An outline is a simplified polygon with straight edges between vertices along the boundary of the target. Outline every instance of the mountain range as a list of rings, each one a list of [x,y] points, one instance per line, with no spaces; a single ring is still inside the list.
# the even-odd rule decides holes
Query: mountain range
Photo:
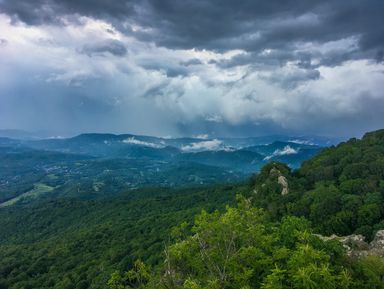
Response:
[[[313,156],[326,146],[333,144],[336,140],[320,137],[306,137],[272,136],[241,138],[210,138],[206,136],[183,138],[166,138],[125,134],[118,135],[93,133],[83,134],[69,138],[41,138],[15,131],[0,131],[0,159],[0,207],[23,202],[28,202],[36,198],[72,197],[90,199],[108,196],[126,189],[134,189],[140,187],[156,186],[171,187],[204,185],[216,183],[230,183],[242,181],[257,171],[266,163],[272,161],[284,162],[292,168],[297,168],[305,160]],[[20,138],[11,138],[6,136],[17,136]]]

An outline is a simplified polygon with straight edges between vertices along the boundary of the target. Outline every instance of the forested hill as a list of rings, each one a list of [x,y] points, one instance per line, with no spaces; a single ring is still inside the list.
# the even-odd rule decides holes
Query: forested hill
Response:
[[[164,245],[169,243],[172,228],[185,221],[191,222],[196,214],[203,209],[211,212],[216,209],[223,209],[226,204],[234,204],[235,193],[240,187],[226,186],[213,186],[209,188],[185,188],[181,189],[147,188],[127,191],[113,198],[94,200],[60,199],[33,204],[0,208],[0,289],[87,289],[105,289],[111,274],[116,270],[123,271],[131,267],[135,259],[141,259],[153,266],[161,264]]]
[[[292,172],[286,165],[279,163],[269,163],[253,179],[245,197],[239,197],[237,207],[228,207],[225,213],[216,212],[211,214],[204,211],[197,217],[191,228],[186,223],[180,226],[174,243],[166,248],[163,268],[159,270],[152,270],[144,263],[137,261],[132,268],[124,274],[114,273],[109,281],[110,289],[131,288],[177,288],[192,289],[215,288],[244,288],[279,289],[349,288],[353,289],[384,288],[384,231],[374,234],[379,230],[384,228],[384,129],[364,135],[362,140],[352,139],[335,147],[325,150],[311,160],[305,162],[299,170]],[[373,240],[370,245],[360,240],[364,238],[357,235],[346,238],[347,243],[340,244],[336,239],[320,237],[334,233],[344,235],[353,233],[362,234],[369,240]]]
[[[266,208],[275,217],[280,217],[289,214],[300,216],[304,216],[310,220],[316,230],[325,234],[332,234],[347,235],[353,233],[362,234],[371,239],[375,231],[384,227],[384,129],[375,132],[367,133],[361,140],[352,139],[337,146],[325,149],[312,159],[305,162],[299,170],[292,173],[284,164],[270,164],[264,167],[261,172],[253,180],[254,186],[257,193],[254,197],[255,204]],[[281,187],[276,181],[276,175],[270,173],[274,166],[287,178],[290,192],[287,196],[281,196]]]
[[[361,140],[353,139],[325,150],[294,171],[282,163],[270,162],[248,182],[240,185],[215,186],[210,188],[172,189],[148,188],[125,192],[110,199],[94,200],[60,199],[23,206],[0,208],[0,288],[21,289],[87,289],[167,288],[171,289],[294,288],[344,288],[359,289],[384,288],[384,260],[377,256],[369,256],[358,259],[350,258],[338,241],[323,241],[314,234],[330,235],[362,234],[370,241],[379,229],[384,229],[384,130],[366,134]],[[242,195],[235,206],[235,194]]]

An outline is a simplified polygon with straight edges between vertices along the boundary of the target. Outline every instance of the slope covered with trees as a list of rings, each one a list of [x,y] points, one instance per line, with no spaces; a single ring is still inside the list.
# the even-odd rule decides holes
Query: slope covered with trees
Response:
[[[347,142],[323,151],[317,156],[303,164],[299,170],[292,172],[286,165],[279,163],[269,163],[252,179],[246,198],[240,197],[238,207],[228,207],[225,213],[216,212],[211,214],[204,212],[197,216],[193,225],[183,224],[176,233],[174,244],[166,248],[164,256],[164,265],[160,271],[149,270],[144,263],[139,262],[130,270],[124,274],[114,273],[109,282],[110,289],[137,288],[183,288],[187,289],[220,288],[356,288],[384,288],[384,260],[382,255],[362,255],[358,258],[347,255],[344,247],[336,240],[327,240],[314,233],[344,235],[353,233],[363,234],[370,240],[376,231],[384,228],[383,214],[384,210],[382,199],[384,195],[384,130],[366,134],[362,140],[352,139]],[[284,185],[288,191],[282,192]]]
[[[67,199],[51,201],[23,207],[9,207],[0,209],[0,289],[14,289],[45,288],[68,289],[93,288],[104,289],[111,274],[115,270],[125,271],[137,259],[141,259],[154,266],[160,263],[164,245],[168,243],[172,228],[184,221],[192,221],[194,216],[203,209],[210,211],[222,208],[228,203],[232,203],[234,199],[233,186],[218,186],[207,189],[170,189],[152,188],[129,191],[113,199],[84,201]]]
[[[303,218],[289,216],[285,217],[279,222],[271,222],[267,214],[261,209],[253,207],[248,199],[240,197],[237,207],[228,207],[225,213],[216,212],[211,214],[204,212],[197,216],[191,230],[185,230],[185,224],[180,227],[176,235],[177,241],[172,245],[166,248],[164,265],[161,271],[156,273],[151,272],[150,268],[140,261],[136,262],[133,268],[124,274],[114,273],[108,283],[110,289],[146,288],[175,289],[218,289],[231,288],[291,289],[339,288],[343,289],[384,288],[383,280],[384,274],[384,260],[376,256],[364,257],[360,259],[353,259],[346,256],[342,246],[337,240],[325,241],[313,234],[308,221]]]
[[[0,208],[0,288],[22,289],[33,288],[77,289],[88,288],[96,289],[157,288],[213,289],[284,288],[384,288],[384,263],[382,257],[372,256],[356,259],[348,256],[341,244],[334,240],[326,241],[316,235],[362,233],[370,240],[378,229],[383,229],[384,209],[384,130],[366,134],[361,140],[354,139],[323,151],[295,172],[282,163],[270,162],[246,184],[192,189],[164,189],[152,188],[130,191],[113,198],[90,200],[71,199],[42,201],[34,204]],[[234,207],[236,194],[239,194],[238,205]],[[283,185],[288,190],[282,195]]]
[[[325,149],[315,157],[305,162],[298,171],[292,172],[285,165],[272,163],[264,167],[261,172],[253,180],[254,192],[258,192],[253,196],[255,205],[266,208],[274,218],[278,219],[287,214],[291,215],[304,216],[311,221],[314,229],[319,232],[328,235],[332,234],[345,235],[356,233],[365,235],[368,239],[372,238],[375,231],[384,227],[384,130],[379,130],[365,135],[361,140],[352,139],[335,147]],[[270,172],[274,167],[287,178],[291,192],[285,196],[280,196],[281,189],[276,180],[277,176]]]

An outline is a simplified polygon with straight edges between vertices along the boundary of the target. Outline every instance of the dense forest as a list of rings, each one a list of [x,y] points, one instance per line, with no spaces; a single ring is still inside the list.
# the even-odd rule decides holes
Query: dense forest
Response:
[[[175,234],[180,237],[174,244],[166,248],[163,268],[160,272],[152,271],[149,266],[139,260],[134,263],[133,268],[123,274],[116,272],[112,275],[108,283],[110,289],[143,288],[183,288],[188,289],[253,288],[271,289],[282,288],[312,289],[317,288],[384,288],[384,261],[382,257],[372,255],[356,259],[347,256],[341,244],[336,240],[325,241],[313,234],[308,221],[303,218],[289,216],[285,217],[279,222],[271,222],[264,210],[253,207],[247,198],[239,198],[238,207],[228,207],[225,213],[216,212],[211,214],[204,212],[197,216],[191,230],[184,232],[187,225],[183,224]]]
[[[246,183],[222,186],[182,189],[150,188],[133,190],[108,199],[87,200],[73,199],[61,199],[38,202],[32,204],[0,208],[0,288],[22,289],[37,288],[75,289],[90,288],[124,289],[129,288],[183,288],[187,289],[220,288],[384,288],[384,260],[380,255],[350,256],[339,241],[325,239],[319,236],[361,234],[369,241],[373,240],[377,231],[384,228],[384,129],[364,135],[361,140],[355,139],[323,150],[315,157],[307,161],[297,170],[292,170],[285,164],[271,161]]]
[[[288,167],[282,164],[270,164],[264,167],[260,173],[253,178],[256,195],[253,199],[256,206],[266,208],[270,215],[277,220],[283,216],[288,215],[304,216],[311,221],[315,231],[328,235],[332,234],[345,235],[355,233],[365,235],[368,239],[372,239],[374,232],[384,228],[384,129],[371,133],[367,133],[362,140],[352,139],[335,147],[325,149],[315,157],[303,163],[299,170],[291,172]],[[274,166],[280,173],[285,176],[289,184],[290,193],[282,197],[280,193],[281,189],[275,179],[277,174],[271,174],[271,170]]]
[[[233,203],[235,191],[232,186],[222,187],[218,186],[207,189],[184,189],[180,190],[155,188],[141,189],[125,193],[116,198],[103,200],[59,200],[46,202],[24,207],[9,207],[0,209],[0,288],[105,288],[108,279],[114,270],[126,270],[137,259],[141,259],[154,266],[160,263],[164,246],[170,241],[170,233],[173,227],[184,221],[192,221],[194,216],[203,209],[210,211],[222,208],[228,203]]]

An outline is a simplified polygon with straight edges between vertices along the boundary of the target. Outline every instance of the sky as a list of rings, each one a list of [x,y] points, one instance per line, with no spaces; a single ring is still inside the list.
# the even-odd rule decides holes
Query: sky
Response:
[[[384,127],[384,0],[378,0],[188,0],[34,0],[0,0],[0,128],[47,131],[57,134],[74,134],[85,132],[133,133],[162,136],[186,136],[198,134],[208,134],[214,136],[252,136],[272,134],[344,136],[358,136],[365,132]]]

